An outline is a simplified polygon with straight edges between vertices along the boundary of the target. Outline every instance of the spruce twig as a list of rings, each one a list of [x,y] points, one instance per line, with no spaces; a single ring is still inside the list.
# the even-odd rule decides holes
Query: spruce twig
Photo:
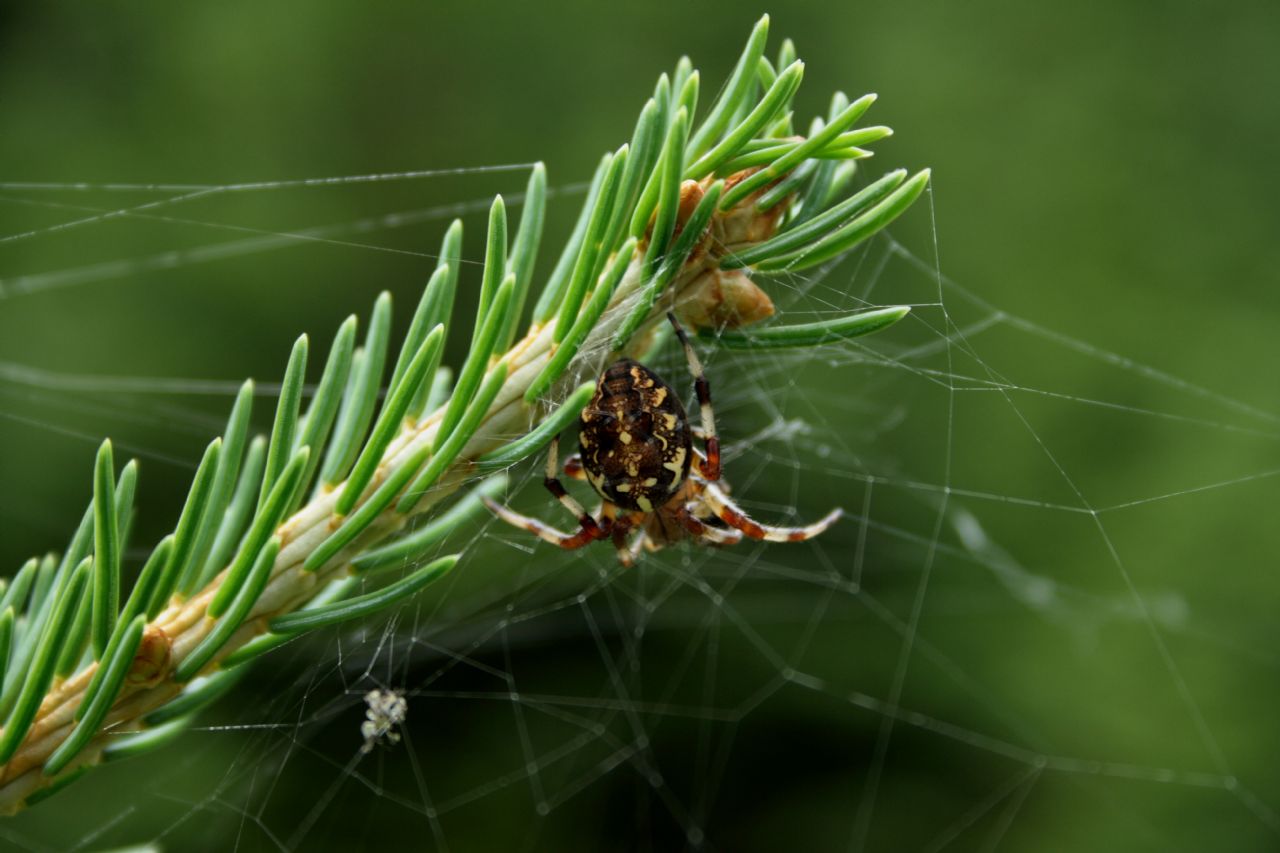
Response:
[[[889,136],[887,127],[853,127],[875,100],[837,97],[807,138],[792,136],[792,104],[804,67],[786,42],[775,65],[765,58],[769,18],[756,25],[731,78],[703,118],[697,116],[700,75],[686,58],[660,79],[628,142],[602,159],[572,234],[534,303],[532,324],[518,337],[542,236],[547,177],[540,163],[530,175],[525,209],[509,246],[506,206],[498,196],[491,207],[477,309],[470,350],[451,388],[440,358],[450,332],[462,252],[462,224],[452,223],[398,355],[390,360],[391,298],[378,297],[363,343],[357,347],[355,317],[338,329],[309,409],[300,407],[309,347],[305,334],[293,346],[269,437],[248,435],[253,384],[242,387],[223,435],[209,444],[172,533],[162,538],[121,605],[121,546],[129,527],[138,465],[131,461],[117,474],[110,442],[103,443],[93,468],[92,502],[63,555],[31,559],[14,576],[0,597],[0,809],[10,814],[59,790],[92,765],[172,743],[200,709],[230,689],[252,660],[300,633],[375,613],[402,602],[467,558],[436,551],[452,525],[473,516],[506,479],[480,477],[518,463],[573,421],[606,359],[644,352],[655,320],[693,300],[702,312],[686,320],[703,338],[738,349],[816,346],[886,328],[908,312],[893,306],[809,324],[735,328],[754,318],[749,303],[770,300],[745,274],[790,273],[833,259],[873,236],[910,207],[928,185],[929,172],[894,171],[844,200],[838,198],[866,147]],[[462,486],[471,493],[423,526],[415,523]],[[722,275],[735,287],[706,286]]]

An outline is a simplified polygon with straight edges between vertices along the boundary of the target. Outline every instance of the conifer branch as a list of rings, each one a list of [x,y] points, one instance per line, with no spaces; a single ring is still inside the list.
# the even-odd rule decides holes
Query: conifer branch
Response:
[[[532,324],[516,339],[531,286],[543,223],[546,175],[541,163],[532,171],[522,217],[509,245],[506,209],[501,196],[492,205],[470,351],[451,389],[440,359],[448,335],[458,336],[452,314],[462,251],[462,223],[451,225],[399,352],[390,352],[391,296],[379,295],[363,343],[356,344],[356,318],[343,322],[330,346],[318,390],[304,412],[300,396],[311,344],[304,334],[293,346],[269,437],[248,437],[253,384],[245,383],[223,434],[209,445],[172,533],[157,543],[130,593],[122,598],[120,561],[132,511],[136,462],[116,470],[110,441],[103,443],[94,468],[92,501],[65,554],[29,560],[2,589],[0,613],[0,812],[11,813],[56,791],[92,765],[171,743],[200,709],[228,691],[252,660],[296,635],[393,606],[449,571],[464,555],[433,554],[451,526],[483,511],[479,496],[502,489],[501,470],[542,449],[549,437],[572,420],[606,359],[647,352],[658,319],[672,309],[705,339],[738,349],[815,346],[886,328],[908,312],[900,306],[802,325],[753,325],[774,314],[767,292],[749,277],[765,271],[793,272],[829,261],[873,236],[906,210],[925,189],[930,173],[895,171],[842,199],[853,166],[889,129],[853,127],[875,99],[837,96],[806,138],[792,134],[790,106],[804,71],[788,41],[773,64],[765,57],[769,20],[757,24],[729,82],[701,120],[696,117],[700,75],[685,58],[659,82],[628,143],[603,157],[575,229],[534,303]],[[470,492],[443,515],[433,511],[457,489]]]

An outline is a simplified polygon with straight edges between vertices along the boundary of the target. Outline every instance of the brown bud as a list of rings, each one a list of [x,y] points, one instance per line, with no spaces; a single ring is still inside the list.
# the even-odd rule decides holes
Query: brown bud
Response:
[[[676,221],[677,234],[688,221],[697,206],[705,195],[704,188],[697,181],[686,180],[681,184]]]
[[[755,284],[742,270],[724,271],[713,269],[705,272],[693,281],[681,294],[675,305],[675,313],[682,322],[693,328],[734,328],[759,322],[774,314],[774,307],[768,295]]]
[[[130,685],[148,687],[156,685],[168,675],[172,661],[172,644],[166,633],[161,629],[153,625],[148,625],[145,629],[138,648],[130,665],[125,681]]]
[[[676,214],[673,237],[678,236],[705,194],[704,186],[693,180],[684,180],[681,185]],[[656,209],[651,215],[645,233],[646,240],[651,239],[657,213]]]
[[[753,192],[719,217],[717,223],[716,239],[729,248],[761,242],[770,238],[775,234],[782,215],[789,209],[789,204],[775,204],[767,211],[756,211],[755,206],[760,197],[777,183],[776,179]],[[727,191],[742,180],[757,172],[757,167],[738,172],[726,179],[725,187]]]

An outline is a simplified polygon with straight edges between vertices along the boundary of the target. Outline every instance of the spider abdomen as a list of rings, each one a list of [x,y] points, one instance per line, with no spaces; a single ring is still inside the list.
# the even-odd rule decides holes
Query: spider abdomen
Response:
[[[590,483],[602,497],[625,509],[651,512],[664,504],[677,492],[688,473],[692,459],[691,436],[685,411],[675,391],[651,370],[636,362],[625,359],[614,363],[599,378],[595,394],[580,415],[580,438],[582,465]]]

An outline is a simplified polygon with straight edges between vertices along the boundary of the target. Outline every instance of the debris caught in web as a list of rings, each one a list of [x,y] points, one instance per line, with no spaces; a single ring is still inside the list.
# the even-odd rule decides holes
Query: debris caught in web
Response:
[[[394,745],[400,741],[400,734],[394,729],[402,724],[407,714],[407,701],[399,691],[375,689],[365,694],[365,701],[368,706],[366,713],[367,718],[361,725],[361,732],[364,742],[361,748],[362,754],[367,754],[379,743]]]

